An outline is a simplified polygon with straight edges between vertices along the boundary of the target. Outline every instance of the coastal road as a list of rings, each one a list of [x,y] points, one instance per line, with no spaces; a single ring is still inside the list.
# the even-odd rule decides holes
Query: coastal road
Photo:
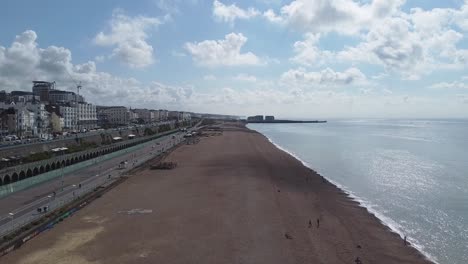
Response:
[[[49,207],[49,211],[61,206],[79,196],[86,193],[95,188],[104,184],[109,184],[118,178],[118,176],[149,159],[158,155],[172,147],[183,140],[184,133],[178,132],[178,133],[165,136],[152,141],[155,144],[149,144],[143,148],[112,159],[100,162],[98,157],[95,164],[90,166],[47,182],[43,184],[15,193],[0,200],[0,235],[4,235],[13,229],[25,223],[28,223],[40,217],[37,208]],[[127,161],[127,165],[126,169],[118,169],[119,164],[123,161]]]

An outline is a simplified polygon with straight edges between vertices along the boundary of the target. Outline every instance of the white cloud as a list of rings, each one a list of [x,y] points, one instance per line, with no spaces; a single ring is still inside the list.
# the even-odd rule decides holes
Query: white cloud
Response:
[[[31,91],[31,80],[56,81],[58,89],[75,91],[75,82],[81,82],[83,87],[81,92],[87,100],[95,104],[114,105],[124,105],[128,106],[177,109],[181,109],[185,107],[184,103],[192,98],[193,88],[189,86],[172,86],[154,82],[146,85],[133,78],[121,78],[105,72],[98,71],[95,62],[91,61],[81,64],[73,64],[71,51],[63,47],[51,46],[41,49],[36,42],[37,36],[34,31],[28,30],[17,36],[14,42],[8,47],[0,46],[0,87],[9,91],[14,90],[22,90]]]
[[[257,78],[255,76],[242,73],[234,77],[235,80],[241,81],[252,82],[256,82],[257,80]]]
[[[198,64],[202,66],[226,66],[249,65],[258,65],[262,64],[261,60],[256,55],[251,52],[241,53],[241,49],[247,41],[247,38],[241,33],[230,33],[222,40],[207,40],[200,42],[186,43],[184,47],[192,56],[193,60]]]
[[[304,40],[295,42],[294,47],[295,55],[289,60],[295,63],[306,66],[315,66],[327,63],[344,63],[381,65],[386,72],[393,72],[401,75],[403,79],[416,80],[438,69],[459,70],[463,69],[468,64],[468,50],[457,47],[464,38],[464,34],[457,31],[456,25],[462,30],[468,30],[468,0],[459,9],[445,8],[437,8],[430,10],[424,10],[420,8],[412,8],[409,13],[405,13],[400,7],[406,2],[402,0],[387,1],[383,0],[363,1],[341,0],[332,1],[324,0],[295,0],[283,6],[278,15],[271,9],[264,12],[264,17],[271,22],[288,26],[294,30],[304,31]],[[340,51],[332,51],[324,50],[319,47],[319,39],[331,32],[360,38],[361,42],[354,46],[348,46]]]
[[[333,1],[325,0],[296,0],[282,7],[278,16],[271,10],[264,13],[265,17],[270,21],[276,22],[281,21],[285,21],[287,25],[295,29],[313,33],[336,32],[347,35],[355,35],[364,29],[368,28],[373,20],[387,17],[397,12],[399,7],[406,1],[402,0],[373,0],[370,4],[351,0],[337,0]]]
[[[217,0],[213,1],[213,15],[217,20],[230,23],[232,25],[236,19],[249,19],[260,15],[259,11],[253,8],[249,8],[245,10],[236,6],[236,4],[226,5]]]
[[[138,68],[145,67],[154,63],[153,48],[147,41],[149,36],[148,31],[155,28],[163,22],[160,19],[153,17],[138,16],[134,17],[130,17],[124,14],[122,10],[116,9],[113,13],[112,18],[109,23],[109,33],[99,32],[95,37],[93,42],[97,45],[114,47],[112,55],[116,57],[121,61],[131,67]]]
[[[271,9],[269,9],[263,13],[263,16],[270,22],[280,24],[284,23],[284,19],[280,16],[276,15],[276,13]]]
[[[315,65],[316,66],[321,65],[333,59],[334,53],[329,51],[321,50],[317,45],[320,38],[320,34],[308,33],[304,35],[304,41],[298,41],[294,43],[293,47],[296,54],[290,61],[303,65],[307,66],[311,66]]]
[[[203,76],[203,79],[209,81],[216,80],[217,79],[216,76],[209,74],[211,75],[207,75]]]
[[[369,83],[366,77],[359,69],[355,68],[350,68],[342,72],[337,72],[329,68],[327,68],[321,71],[307,71],[303,68],[299,68],[295,69],[291,69],[281,75],[281,81],[284,85],[291,86],[295,86],[303,88],[332,88],[340,86],[359,85],[365,85]]]
[[[341,51],[336,53],[336,59],[339,61],[345,61],[355,63],[364,63],[380,65],[384,67],[386,71],[391,71],[399,73],[403,78],[412,80],[419,79],[423,76],[429,74],[437,69],[462,69],[468,63],[468,50],[458,49],[457,45],[463,38],[462,34],[444,25],[446,19],[439,15],[433,16],[425,14],[432,19],[420,19],[421,11],[412,10],[414,15],[388,18],[380,21],[376,21],[361,43],[353,47],[348,47]],[[425,24],[426,20],[431,21],[429,29]],[[427,12],[444,13],[436,10]]]
[[[451,82],[442,82],[431,85],[430,88],[435,89],[468,89],[468,84],[463,82],[455,81]]]

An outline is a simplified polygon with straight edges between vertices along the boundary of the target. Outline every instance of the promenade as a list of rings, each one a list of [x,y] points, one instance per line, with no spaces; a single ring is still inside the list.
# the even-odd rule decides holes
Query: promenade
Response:
[[[0,199],[0,236],[7,234],[13,230],[40,217],[42,213],[37,212],[38,207],[42,209],[46,206],[50,211],[63,205],[99,186],[110,184],[120,176],[136,166],[172,147],[182,140],[183,133],[177,133],[162,137],[145,144],[146,146],[135,151],[129,151],[122,155],[112,159],[104,160],[100,157],[96,158],[94,164],[84,168],[32,187]],[[127,162],[126,169],[119,169],[120,162]]]

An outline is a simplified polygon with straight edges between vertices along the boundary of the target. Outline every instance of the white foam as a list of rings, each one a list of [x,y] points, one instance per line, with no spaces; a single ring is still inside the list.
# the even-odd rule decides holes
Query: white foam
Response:
[[[271,144],[301,162],[304,166],[313,170],[323,177],[327,179],[331,183],[341,190],[351,198],[351,200],[355,201],[362,207],[366,209],[369,213],[373,215],[379,219],[381,223],[388,227],[391,231],[399,235],[403,239],[405,233],[402,226],[389,217],[388,217],[381,213],[377,210],[377,206],[372,204],[372,203],[361,198],[356,195],[346,187],[328,178],[323,175],[309,164],[300,158],[299,156],[276,143],[270,138],[261,132],[256,130],[258,132],[265,136]],[[424,250],[424,246],[419,243],[415,238],[407,238],[411,245],[424,255],[428,259],[434,263],[439,264],[434,256],[433,256]],[[254,130],[256,129],[248,128]]]

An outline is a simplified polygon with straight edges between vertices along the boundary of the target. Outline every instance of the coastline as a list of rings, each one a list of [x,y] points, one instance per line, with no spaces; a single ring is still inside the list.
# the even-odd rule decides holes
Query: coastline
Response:
[[[325,178],[328,182],[347,195],[349,198],[351,200],[358,203],[361,207],[367,210],[369,214],[375,217],[391,232],[399,235],[401,239],[404,239],[404,232],[398,224],[392,219],[388,217],[374,209],[372,203],[361,198],[352,192],[352,191],[317,171],[312,165],[301,159],[298,155],[282,146],[266,135],[254,129],[250,128],[246,126],[247,128],[256,132],[263,136],[272,144],[277,148],[282,151],[289,155],[298,161],[304,166],[308,168],[318,175]],[[415,243],[413,239],[409,240],[411,246],[421,254],[428,260],[435,264],[439,264],[434,257],[424,250],[422,245]]]
[[[333,184],[323,182],[319,175],[292,156],[279,149],[262,134],[244,127],[227,126],[221,136],[218,132],[200,138],[197,144],[181,146],[168,156],[166,160],[178,162],[178,166],[173,170],[143,170],[51,230],[35,238],[16,251],[1,259],[7,263],[61,263],[64,259],[70,263],[134,263],[140,261],[147,263],[352,263],[358,257],[365,263],[432,263],[414,248],[403,245],[403,241],[377,218]]]

